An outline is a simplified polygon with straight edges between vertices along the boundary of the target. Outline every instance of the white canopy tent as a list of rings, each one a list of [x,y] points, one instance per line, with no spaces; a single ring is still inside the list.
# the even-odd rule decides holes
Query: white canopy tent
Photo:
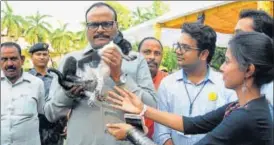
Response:
[[[225,4],[232,3],[230,2],[217,1],[209,3],[203,2],[202,3],[202,4],[196,6],[188,7],[186,6],[182,9],[185,11],[181,12],[171,12],[152,20],[147,21],[143,23],[131,28],[124,31],[123,32],[124,35],[126,39],[127,39],[132,43],[136,42],[140,42],[143,38],[151,36],[155,36],[155,31],[154,27],[156,23],[160,23],[176,18],[180,16],[187,15],[195,12]],[[177,42],[179,38],[181,29],[167,28],[162,28],[160,34],[161,37],[160,40],[164,46],[169,46],[171,47],[173,43]],[[217,32],[217,46],[222,47],[227,47],[227,44],[232,35],[230,34],[225,34]]]
[[[136,26],[124,31],[123,33],[125,38],[131,42],[131,43],[140,42],[143,38],[148,37],[154,37],[155,31],[154,33],[153,25],[150,20],[149,23],[146,22],[137,26]],[[160,40],[163,45],[171,47],[173,43],[177,42],[177,41],[179,38],[181,31],[180,29],[164,28],[163,27],[161,34],[161,38]],[[217,46],[222,47],[227,47],[227,44],[230,38],[231,38],[231,34],[226,34],[218,33],[217,31]]]
[[[186,1],[182,4],[181,2],[182,12],[168,13],[156,19],[148,21],[144,23],[137,26],[131,28],[123,32],[125,36],[125,38],[132,42],[137,42],[144,38],[144,37],[153,36],[160,39],[163,45],[172,46],[172,44],[178,40],[180,33],[180,28],[183,23],[188,22],[192,22],[196,21],[198,16],[202,13],[205,15],[205,20],[204,24],[211,26],[217,33],[217,46],[223,47],[227,47],[228,42],[234,32],[234,28],[237,22],[240,11],[244,9],[256,9],[263,10],[273,16],[273,1],[206,1]]]

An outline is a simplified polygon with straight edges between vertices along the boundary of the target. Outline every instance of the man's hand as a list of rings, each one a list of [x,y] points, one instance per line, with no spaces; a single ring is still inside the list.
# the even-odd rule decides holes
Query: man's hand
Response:
[[[108,48],[110,49],[105,50],[102,56],[102,58],[106,64],[110,67],[111,73],[110,71],[110,76],[111,76],[114,82],[118,82],[120,81],[121,71],[122,57],[119,51],[114,47],[112,48]]]
[[[107,130],[109,134],[110,134],[116,138],[116,140],[122,140],[126,139],[127,133],[129,130],[133,128],[131,125],[124,123],[119,123],[115,124],[107,124],[106,127],[107,125]]]
[[[83,96],[84,94],[84,87],[79,85],[75,86],[73,86],[70,90],[66,91],[66,95],[69,97],[74,98],[79,96]]]
[[[63,134],[62,132],[61,136],[66,137],[67,135],[67,126],[68,124],[67,123],[70,118],[72,109],[70,109],[66,116],[66,125],[63,130]]]
[[[67,135],[67,126],[65,126],[63,131],[64,132],[60,134],[61,136],[66,137]]]

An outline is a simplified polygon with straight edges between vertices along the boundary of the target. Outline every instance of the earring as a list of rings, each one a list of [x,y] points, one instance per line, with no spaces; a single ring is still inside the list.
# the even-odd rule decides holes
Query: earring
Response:
[[[242,93],[245,93],[247,89],[246,82],[244,79],[242,90]]]

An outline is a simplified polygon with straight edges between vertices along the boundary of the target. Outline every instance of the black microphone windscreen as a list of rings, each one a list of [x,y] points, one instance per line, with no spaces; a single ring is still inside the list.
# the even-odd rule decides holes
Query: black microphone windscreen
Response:
[[[63,69],[63,74],[66,78],[67,75],[74,75],[72,76],[76,75],[77,65],[77,60],[72,56],[71,56],[67,58],[64,64]]]

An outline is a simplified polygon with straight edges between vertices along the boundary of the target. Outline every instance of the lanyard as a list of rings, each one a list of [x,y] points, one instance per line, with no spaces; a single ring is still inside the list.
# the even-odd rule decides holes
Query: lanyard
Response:
[[[203,85],[199,91],[194,98],[192,102],[188,91],[188,90],[186,86],[186,84],[183,80],[185,88],[185,89],[187,93],[188,98],[190,103],[189,115],[193,114],[192,113],[193,107],[193,105],[195,101],[198,97],[201,92],[205,86],[207,82],[207,80],[203,82]]]

